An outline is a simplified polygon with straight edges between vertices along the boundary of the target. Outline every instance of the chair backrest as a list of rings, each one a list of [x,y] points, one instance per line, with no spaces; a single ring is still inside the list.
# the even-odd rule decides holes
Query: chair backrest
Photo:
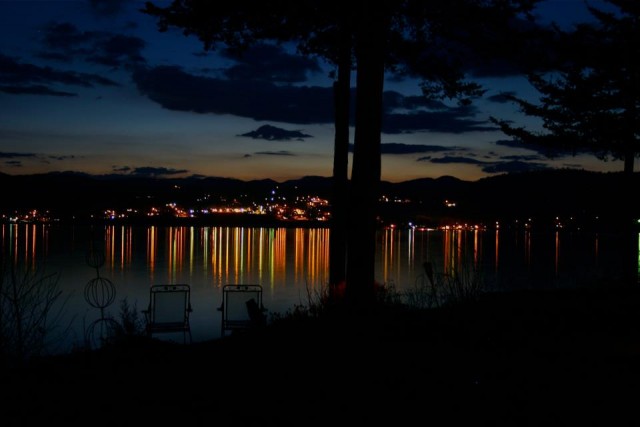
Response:
[[[190,286],[186,284],[164,284],[162,285],[153,285],[150,289],[150,299],[149,308],[147,311],[147,326],[149,334],[167,332],[177,332],[182,331],[190,334],[189,314],[192,311],[190,299]]]
[[[153,285],[151,288],[151,308],[152,306],[151,316],[152,322],[157,324],[164,323],[169,323],[184,322],[188,316],[190,308],[190,285],[180,284],[178,285]]]
[[[220,310],[222,313],[222,335],[224,336],[227,331],[246,329],[262,325],[265,321],[264,310],[262,299],[263,290],[261,285],[255,284],[230,284],[223,286],[223,298]]]

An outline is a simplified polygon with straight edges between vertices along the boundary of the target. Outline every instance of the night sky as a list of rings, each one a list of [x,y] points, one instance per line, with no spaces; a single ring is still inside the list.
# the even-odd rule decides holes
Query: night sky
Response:
[[[332,67],[315,58],[298,56],[289,46],[263,45],[251,50],[240,59],[221,49],[206,53],[196,37],[185,37],[177,28],[165,33],[158,32],[155,18],[139,12],[145,2],[125,0],[93,0],[89,1],[0,1],[0,172],[14,175],[60,171],[165,177],[212,176],[252,179],[270,178],[280,181],[310,175],[331,176],[333,162]],[[516,147],[488,119],[491,115],[535,128],[536,122],[519,114],[514,104],[506,103],[500,95],[505,92],[530,97],[536,95],[522,76],[506,76],[497,69],[494,77],[489,74],[476,78],[488,91],[469,107],[461,107],[452,102],[425,102],[416,81],[398,81],[391,75],[386,84],[382,168],[382,179],[391,182],[448,175],[471,181],[498,173],[547,168],[574,168],[591,170],[622,171],[622,163],[615,161],[604,162],[591,155],[566,156],[550,160],[535,150]],[[542,23],[554,21],[564,26],[590,19],[582,0],[547,0],[537,10]],[[157,6],[169,3],[155,0]],[[601,1],[589,2],[599,7]]]

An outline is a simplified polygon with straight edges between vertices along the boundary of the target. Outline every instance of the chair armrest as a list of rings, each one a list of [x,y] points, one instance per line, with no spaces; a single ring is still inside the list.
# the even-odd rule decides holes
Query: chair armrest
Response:
[[[144,316],[146,323],[149,323],[150,321],[150,313],[151,313],[150,309],[145,309],[140,311]]]

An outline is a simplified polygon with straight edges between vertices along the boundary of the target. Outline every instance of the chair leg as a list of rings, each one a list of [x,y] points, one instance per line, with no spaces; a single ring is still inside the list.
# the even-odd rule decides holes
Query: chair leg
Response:
[[[187,335],[188,337],[188,341],[190,345],[192,342],[192,335],[190,329],[187,329],[183,331],[183,344],[186,344],[187,342]]]

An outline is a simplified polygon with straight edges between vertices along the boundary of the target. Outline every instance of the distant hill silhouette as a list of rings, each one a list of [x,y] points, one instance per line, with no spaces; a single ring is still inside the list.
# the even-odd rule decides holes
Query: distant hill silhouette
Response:
[[[396,183],[381,182],[381,193],[389,198],[390,202],[381,204],[381,218],[387,221],[401,221],[435,222],[443,220],[478,221],[525,219],[531,217],[548,219],[553,216],[570,216],[616,218],[624,199],[633,195],[633,190],[625,186],[622,173],[604,173],[575,170],[547,170],[498,175],[474,181],[466,181],[448,176],[418,179]],[[0,201],[0,210],[6,212],[15,209],[49,209],[60,215],[82,215],[99,212],[105,209],[141,209],[146,207],[175,203],[190,207],[204,207],[236,200],[240,203],[252,201],[262,202],[274,195],[288,198],[300,195],[315,195],[330,199],[331,177],[309,176],[280,183],[270,179],[249,181],[219,177],[155,178],[120,175],[99,176],[70,172],[29,175],[16,175],[0,174],[0,184],[5,191]],[[634,174],[633,188],[639,188],[640,174]],[[445,199],[455,203],[455,207],[446,207]]]

